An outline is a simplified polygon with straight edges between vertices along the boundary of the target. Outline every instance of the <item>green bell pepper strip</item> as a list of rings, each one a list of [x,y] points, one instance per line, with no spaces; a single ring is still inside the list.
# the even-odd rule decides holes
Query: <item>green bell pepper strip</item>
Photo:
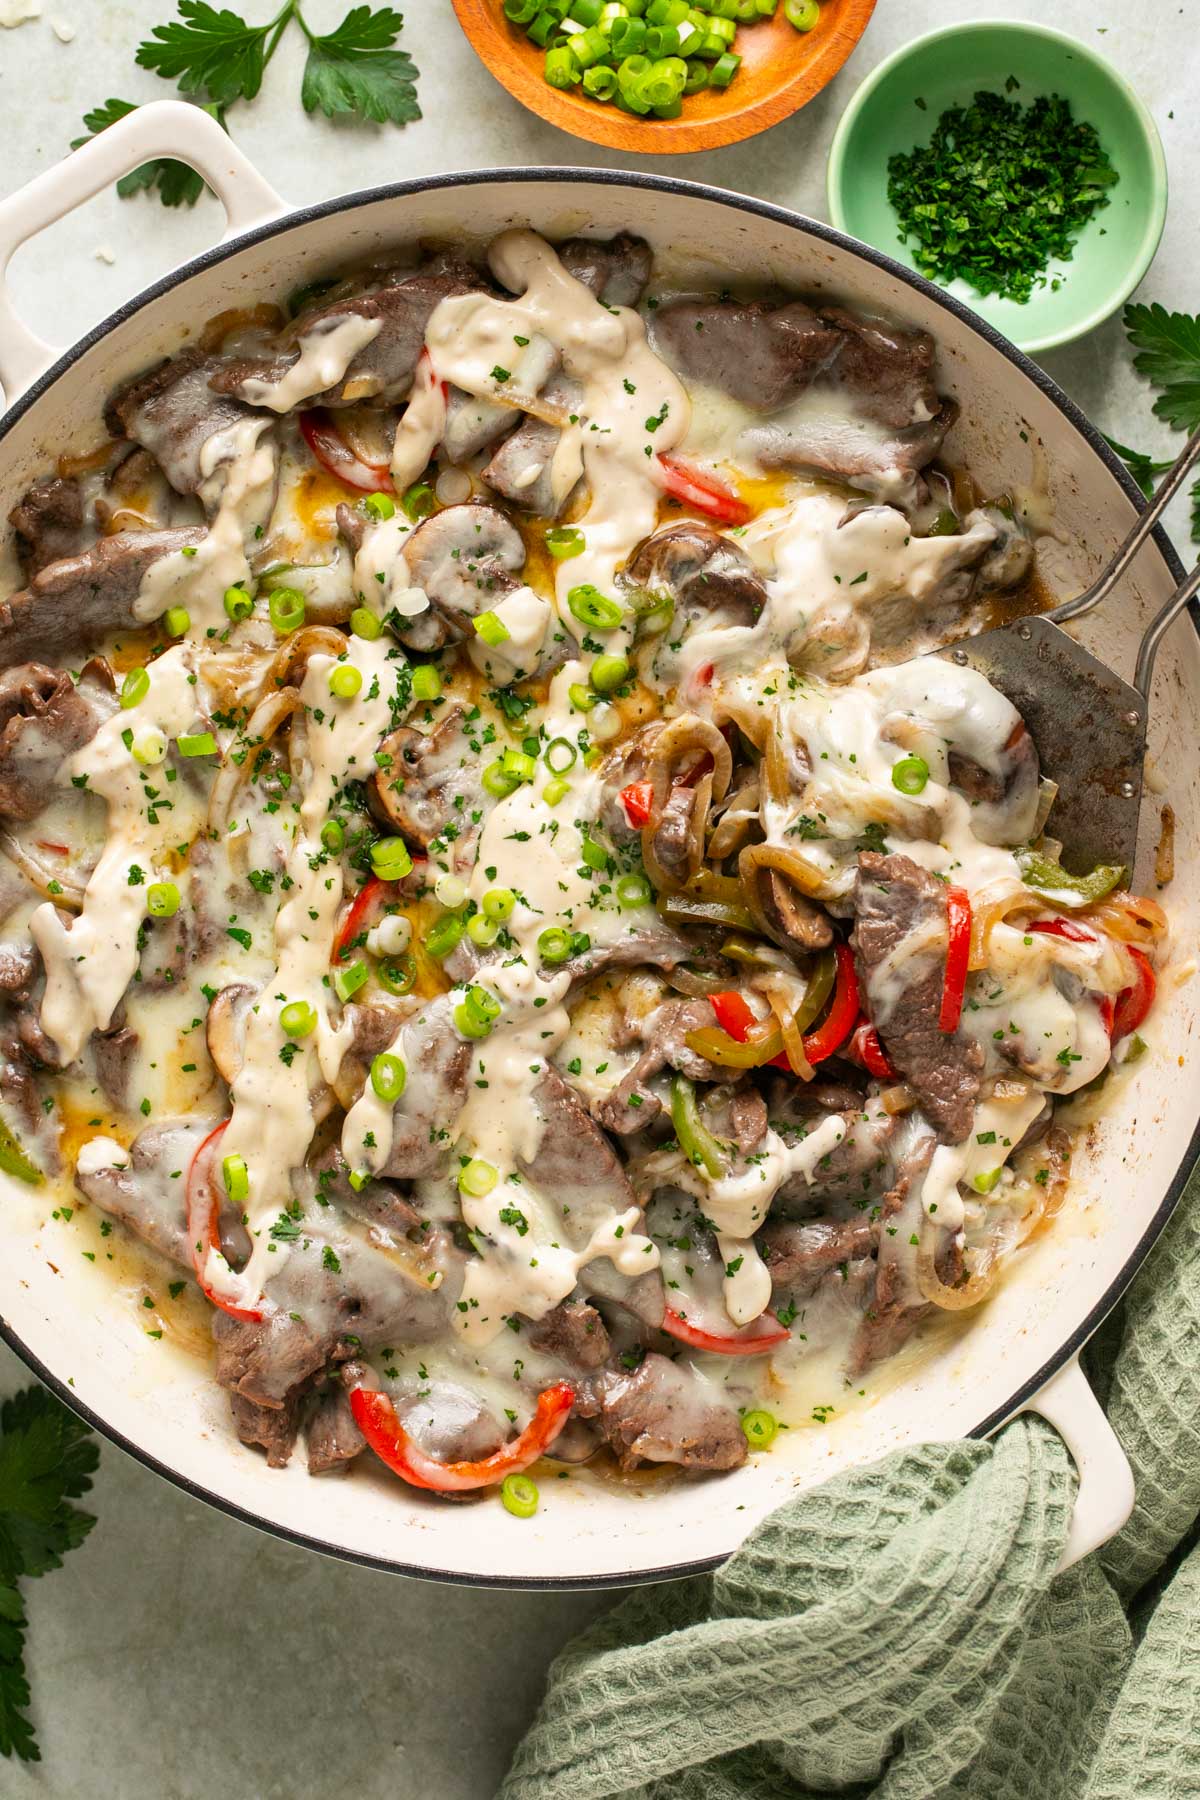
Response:
[[[689,1161],[714,1181],[726,1173],[727,1163],[723,1147],[701,1120],[694,1084],[685,1076],[677,1074],[671,1083],[671,1116],[678,1141]]]
[[[1018,854],[1017,861],[1025,885],[1038,892],[1049,894],[1060,900],[1069,895],[1064,904],[1084,906],[1097,902],[1119,886],[1125,874],[1123,866],[1099,865],[1085,876],[1077,876],[1068,872],[1058,863],[1036,852],[1027,851]]]
[[[40,1185],[44,1179],[44,1173],[28,1157],[17,1138],[4,1123],[0,1120],[0,1171],[32,1185]]]

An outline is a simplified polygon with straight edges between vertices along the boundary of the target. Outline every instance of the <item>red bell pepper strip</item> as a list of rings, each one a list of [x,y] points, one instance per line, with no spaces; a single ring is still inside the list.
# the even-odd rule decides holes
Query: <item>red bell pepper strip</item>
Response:
[[[709,997],[719,1027],[738,1042],[746,1042],[754,1026],[760,1023],[742,994],[735,990],[718,992]]]
[[[221,1250],[219,1223],[219,1207],[214,1194],[214,1164],[219,1143],[230,1121],[226,1118],[198,1146],[189,1168],[186,1193],[188,1237],[197,1281],[206,1298],[227,1315],[240,1321],[261,1322],[266,1316],[264,1309],[235,1306],[211,1286],[205,1273],[209,1249]]]
[[[752,509],[710,472],[675,456],[659,455],[657,462],[663,487],[667,494],[722,524],[737,526],[747,523],[752,516]]]
[[[1136,1031],[1144,1021],[1154,1001],[1157,984],[1152,964],[1144,952],[1130,945],[1125,945],[1127,952],[1133,958],[1138,970],[1138,978],[1135,984],[1120,991],[1116,1000],[1110,1036],[1116,1041]]]
[[[629,823],[632,828],[638,830],[642,829],[649,818],[653,800],[653,785],[648,780],[630,784],[621,791],[619,796],[624,808]]]
[[[766,1312],[757,1320],[734,1335],[716,1334],[691,1324],[679,1312],[666,1308],[662,1330],[694,1349],[727,1356],[749,1356],[769,1353],[790,1339],[790,1333],[771,1312]]]
[[[850,1035],[860,1014],[860,997],[853,953],[847,944],[838,941],[834,947],[836,962],[836,981],[832,1002],[824,1020],[815,1030],[802,1038],[804,1052],[810,1064],[814,1066],[839,1050]]]
[[[1097,941],[1096,934],[1071,921],[1060,917],[1047,920],[1034,920],[1026,928],[1031,932],[1060,937],[1070,941],[1093,943]]]
[[[851,1042],[844,1054],[852,1061],[860,1063],[870,1074],[878,1079],[893,1081],[899,1079],[898,1072],[885,1050],[875,1027],[864,1018],[856,1027],[852,1035]]]
[[[547,1450],[565,1426],[575,1400],[574,1390],[563,1382],[546,1388],[539,1396],[533,1418],[520,1435],[487,1458],[443,1464],[417,1448],[403,1428],[390,1398],[380,1391],[358,1386],[349,1394],[352,1413],[369,1446],[393,1472],[415,1487],[441,1492],[463,1492],[495,1484],[525,1469]]]
[[[367,923],[376,906],[384,904],[398,884],[384,881],[372,874],[359,892],[352,903],[336,935],[333,950],[332,961],[336,963],[343,958],[352,944],[367,927]]]
[[[944,985],[938,1021],[939,1029],[946,1034],[957,1030],[962,1014],[969,961],[972,919],[969,894],[961,887],[950,887],[946,895],[948,940]]]
[[[334,478],[359,491],[372,492],[391,489],[392,483],[389,465],[364,461],[349,447],[328,414],[322,409],[311,409],[300,414],[299,424],[306,443],[317,462]]]

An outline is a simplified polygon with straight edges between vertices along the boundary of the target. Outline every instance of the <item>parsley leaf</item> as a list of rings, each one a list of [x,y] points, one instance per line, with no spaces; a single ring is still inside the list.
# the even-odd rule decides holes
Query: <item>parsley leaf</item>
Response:
[[[95,1522],[92,1516],[69,1503],[87,1492],[100,1457],[89,1428],[44,1388],[31,1387],[6,1400],[0,1410],[0,1754],[34,1762],[41,1758],[27,1713],[31,1695],[23,1663],[26,1616],[16,1584],[19,1577],[35,1577],[60,1566],[64,1553],[81,1543]]]
[[[1139,353],[1134,359],[1134,367],[1160,390],[1152,411],[1179,430],[1191,431],[1200,426],[1200,317],[1168,311],[1160,304],[1129,303],[1125,308],[1123,318],[1129,341]]]
[[[1148,497],[1154,492],[1155,477],[1171,467],[1170,461],[1156,461],[1147,454],[1122,444],[1105,433],[1105,439],[1111,449],[1124,461],[1129,472],[1144,494]]]
[[[142,164],[118,180],[116,187],[120,197],[127,198],[140,191],[157,192],[162,204],[171,207],[194,204],[206,188],[203,179],[186,164],[175,159],[157,158]],[[72,140],[70,148],[76,149],[137,108],[134,104],[117,98],[111,98],[84,115],[83,121],[88,134]]]
[[[177,84],[183,94],[206,93],[214,102],[225,106],[238,99],[253,99],[260,90],[265,65],[264,52],[266,40],[276,23],[275,19],[262,26],[252,26],[227,8],[218,11],[203,0],[179,0],[180,20],[153,27],[152,35],[137,47],[136,63]]]
[[[307,113],[319,110],[328,117],[349,113],[377,123],[391,122],[402,125],[421,117],[415,90],[417,70],[409,54],[391,47],[403,24],[403,15],[386,6],[373,13],[367,5],[354,6],[334,31],[325,36],[311,38],[304,74],[300,99]]]

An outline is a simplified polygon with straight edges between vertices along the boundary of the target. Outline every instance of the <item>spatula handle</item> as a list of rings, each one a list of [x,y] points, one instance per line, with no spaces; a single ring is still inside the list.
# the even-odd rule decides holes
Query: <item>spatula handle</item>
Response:
[[[1149,625],[1140,644],[1133,683],[1148,701],[1155,659],[1160,644],[1166,632],[1179,614],[1200,591],[1200,565],[1196,566],[1160,609]]]
[[[1050,610],[1049,617],[1059,623],[1088,613],[1105,600],[1123,576],[1200,458],[1200,429],[1189,438],[1180,455],[1120,546],[1111,563],[1098,580],[1076,597]],[[1149,632],[1139,657],[1139,670],[1150,640]],[[1173,610],[1163,623],[1163,631],[1175,615]],[[1157,645],[1156,639],[1149,655],[1151,666]],[[1140,680],[1137,685],[1145,692]]]

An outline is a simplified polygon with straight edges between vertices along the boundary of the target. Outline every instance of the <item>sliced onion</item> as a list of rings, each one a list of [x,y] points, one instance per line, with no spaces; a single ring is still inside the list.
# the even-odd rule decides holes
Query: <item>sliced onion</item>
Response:
[[[229,758],[223,762],[214,782],[209,802],[208,823],[211,829],[224,833],[234,799],[253,768],[256,760],[254,752],[262,744],[270,741],[283,724],[303,706],[301,695],[296,687],[286,687],[267,694],[254,710],[246,724],[244,736],[253,747],[240,761]]]

